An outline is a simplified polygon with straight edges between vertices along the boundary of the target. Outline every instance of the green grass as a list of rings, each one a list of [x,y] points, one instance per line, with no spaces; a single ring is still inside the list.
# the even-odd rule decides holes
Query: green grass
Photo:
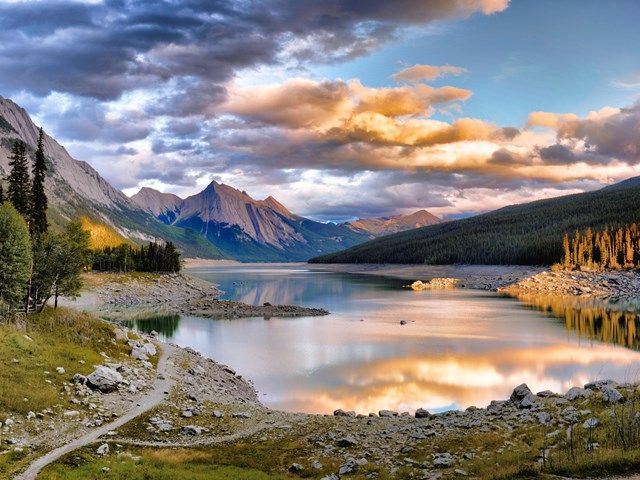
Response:
[[[112,326],[86,313],[61,308],[57,310],[47,309],[43,313],[20,318],[14,323],[0,325],[0,420],[4,420],[11,412],[24,414],[30,411],[36,412],[59,403],[65,403],[59,393],[63,382],[68,380],[76,372],[86,374],[91,373],[94,364],[100,364],[104,361],[99,352],[104,352],[115,358],[125,352],[125,345],[115,345],[112,341],[114,337]],[[56,367],[63,367],[67,373],[61,375],[55,372]]]
[[[285,479],[290,477],[285,474],[266,473],[257,469],[243,468],[232,466],[218,465],[212,462],[212,458],[209,453],[199,450],[175,449],[158,449],[135,452],[135,456],[112,454],[103,459],[93,455],[91,450],[86,449],[80,452],[72,453],[59,462],[45,469],[39,476],[38,480],[87,480],[91,479],[112,480],[172,480],[176,479],[203,480],[250,480]],[[109,472],[103,472],[103,467],[109,468]],[[140,459],[131,458],[139,455]]]

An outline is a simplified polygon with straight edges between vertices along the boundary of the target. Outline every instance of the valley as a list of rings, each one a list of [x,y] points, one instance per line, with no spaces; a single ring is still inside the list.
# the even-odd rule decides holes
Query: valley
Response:
[[[602,303],[596,292],[560,297],[530,291],[517,302],[477,288],[484,282],[502,277],[521,285],[536,271],[501,267],[458,268],[474,287],[417,293],[405,288],[406,278],[307,270],[305,266],[227,264],[194,268],[185,276],[95,274],[87,279],[88,288],[74,305],[117,321],[120,327],[87,318],[89,329],[104,324],[104,335],[115,339],[107,356],[90,367],[91,349],[77,352],[61,373],[50,374],[54,393],[60,387],[60,400],[40,400],[42,412],[30,401],[3,420],[2,430],[14,453],[0,457],[2,472],[21,467],[57,445],[68,445],[37,462],[18,479],[30,479],[43,466],[38,478],[141,478],[145,475],[186,475],[190,478],[293,478],[308,475],[320,478],[458,478],[465,476],[486,479],[545,473],[549,479],[587,471],[597,462],[602,473],[623,472],[636,466],[636,459],[605,440],[616,424],[635,414],[623,406],[633,404],[638,386],[623,379],[635,361],[640,365],[633,326],[640,320],[625,305]],[[180,302],[191,302],[190,295],[242,301],[255,305],[285,299],[301,306],[316,304],[333,312],[325,319],[302,316],[299,320],[251,318],[211,320],[181,311]],[[98,392],[74,374],[76,370],[88,373],[100,363],[121,373],[122,379],[111,393]],[[565,455],[572,447],[560,432],[575,428],[571,442],[600,442],[601,449],[567,464]],[[308,349],[340,352],[348,345],[350,354],[325,357],[318,365],[306,365],[314,375],[296,369]],[[419,266],[424,281],[457,270]],[[407,361],[430,374],[407,381]],[[172,298],[172,313],[156,300],[155,287]],[[420,384],[420,391],[405,390],[395,403],[389,392]],[[39,346],[43,334],[26,325],[26,334]],[[451,384],[446,375],[455,364],[461,384]],[[469,383],[465,373],[483,374],[483,383]],[[580,386],[576,378],[613,378]],[[526,358],[536,357],[539,371],[528,371]],[[626,329],[609,336],[612,328],[625,318]],[[66,436],[46,436],[49,423]],[[55,360],[48,359],[39,367],[53,372]],[[556,331],[570,328],[571,336],[563,341]],[[117,301],[125,292],[140,302]],[[495,477],[494,462],[500,463],[503,477]],[[444,349],[450,352],[441,358],[428,352]],[[353,383],[355,378],[369,378],[369,386]],[[391,380],[397,371],[404,372],[402,383]],[[567,371],[566,358],[581,358]],[[492,319],[492,325],[474,323],[476,318]],[[62,310],[59,318],[74,315],[71,310]],[[206,278],[217,278],[218,287],[206,282]],[[507,376],[492,380],[490,372]],[[408,320],[406,326],[398,323],[399,316]],[[627,347],[622,352],[607,343]],[[467,354],[457,351],[465,343]],[[22,355],[11,349],[5,355]]]

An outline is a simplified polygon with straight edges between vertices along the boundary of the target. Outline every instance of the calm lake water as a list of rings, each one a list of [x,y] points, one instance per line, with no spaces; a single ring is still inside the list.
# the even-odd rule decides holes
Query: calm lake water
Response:
[[[162,338],[183,346],[189,346],[214,359],[232,366],[238,373],[253,381],[264,404],[276,409],[330,414],[336,407],[364,413],[381,409],[412,411],[419,407],[434,411],[465,408],[470,405],[485,406],[490,400],[507,398],[515,385],[525,382],[535,391],[549,389],[562,392],[591,380],[609,378],[626,381],[639,379],[640,359],[637,328],[638,316],[601,303],[540,297],[514,299],[483,291],[451,290],[416,292],[402,288],[406,281],[372,276],[320,272],[298,266],[251,265],[192,269],[188,273],[217,283],[225,293],[223,297],[252,304],[293,304],[325,308],[332,313],[324,317],[280,319],[253,318],[234,320],[213,320],[187,316],[166,317],[136,322],[135,328],[160,331]]]

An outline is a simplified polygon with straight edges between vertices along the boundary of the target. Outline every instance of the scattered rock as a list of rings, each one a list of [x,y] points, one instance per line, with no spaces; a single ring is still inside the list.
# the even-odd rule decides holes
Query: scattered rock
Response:
[[[104,366],[100,366],[87,377],[87,385],[91,388],[106,393],[116,390],[118,386],[123,380],[123,378],[121,374],[115,370]]]
[[[358,442],[353,436],[349,435],[342,438],[338,441],[338,446],[346,448],[351,447],[358,445]]]
[[[454,462],[453,456],[450,453],[447,452],[443,453],[438,453],[434,454],[433,465],[438,468],[444,468],[452,466]]]
[[[355,472],[357,467],[357,464],[354,458],[349,458],[340,466],[338,474],[341,475],[350,474]]]
[[[528,395],[532,395],[532,393],[528,386],[524,383],[517,386],[513,391],[509,399],[515,403],[520,403]]]
[[[204,429],[201,427],[193,425],[190,425],[182,427],[181,431],[183,435],[197,436],[202,434]]]
[[[415,418],[421,419],[424,418],[430,418],[431,416],[430,411],[429,413],[426,409],[420,408],[418,408],[415,413]]]
[[[334,417],[335,416],[351,417],[355,417],[355,412],[353,411],[345,411],[341,409],[338,409],[333,412]]]
[[[568,390],[564,397],[568,400],[572,401],[578,398],[586,398],[592,395],[594,391],[578,387],[573,387]]]
[[[288,471],[289,471],[293,473],[298,473],[303,471],[304,469],[302,465],[298,463],[292,463],[288,469]]]
[[[109,445],[106,443],[104,443],[100,445],[96,451],[96,454],[102,456],[103,456],[109,453]]]
[[[603,401],[610,403],[623,403],[625,400],[624,396],[615,388],[610,386],[608,386],[603,389],[602,393]]]

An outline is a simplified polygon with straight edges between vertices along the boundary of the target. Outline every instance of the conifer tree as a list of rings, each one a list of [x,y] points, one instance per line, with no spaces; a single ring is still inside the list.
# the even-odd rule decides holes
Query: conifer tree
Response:
[[[12,149],[9,164],[11,170],[8,179],[8,189],[9,199],[17,211],[28,221],[30,218],[30,209],[31,205],[30,198],[30,181],[27,162],[25,145],[21,140],[16,140]]]
[[[0,204],[4,203],[5,199],[4,190],[3,185],[1,179],[0,182]]]
[[[43,129],[40,128],[37,148],[35,154],[35,158],[33,170],[33,180],[31,196],[32,203],[31,208],[31,217],[30,228],[32,234],[41,234],[46,232],[48,228],[46,213],[47,212],[48,202],[44,187],[47,168],[45,160],[43,144]]]

